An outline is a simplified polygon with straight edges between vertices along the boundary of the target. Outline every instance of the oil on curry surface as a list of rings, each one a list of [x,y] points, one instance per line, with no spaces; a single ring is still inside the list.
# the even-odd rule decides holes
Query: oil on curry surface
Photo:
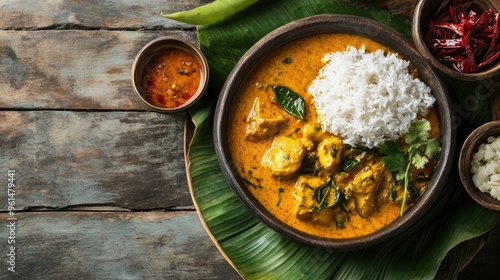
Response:
[[[382,49],[387,52],[392,52],[389,48],[369,39],[355,35],[337,33],[310,36],[291,42],[268,55],[247,79],[236,100],[232,112],[228,135],[230,151],[237,170],[250,191],[265,208],[281,221],[301,231],[317,236],[342,239],[361,236],[375,232],[393,221],[399,216],[401,204],[401,186],[395,194],[390,194],[389,188],[392,183],[391,174],[383,166],[377,154],[373,152],[343,145],[340,138],[321,130],[311,96],[307,92],[308,87],[318,74],[320,68],[324,66],[321,60],[326,53],[345,50],[349,46],[360,48],[364,45],[367,51]],[[275,85],[285,86],[300,95],[305,101],[305,115],[302,120],[286,113],[277,103],[273,89]],[[428,117],[433,127],[432,135],[437,135],[437,117],[432,109]],[[359,163],[349,167],[349,160]],[[355,189],[348,187],[356,184],[362,186]],[[432,168],[426,168],[427,176],[432,172]],[[326,187],[336,191],[325,192]],[[420,191],[426,188],[423,183]]]

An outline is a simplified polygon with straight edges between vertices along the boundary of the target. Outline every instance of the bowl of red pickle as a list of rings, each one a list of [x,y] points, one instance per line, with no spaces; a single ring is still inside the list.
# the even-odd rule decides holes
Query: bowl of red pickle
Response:
[[[191,42],[184,38],[169,36],[154,39],[148,43],[138,52],[132,66],[132,82],[134,90],[140,100],[151,110],[162,113],[178,113],[187,111],[190,108],[202,97],[207,87],[209,75],[209,69],[207,60],[199,48]]]
[[[500,2],[493,0],[420,0],[415,8],[412,27],[412,34],[416,47],[426,59],[430,61],[433,66],[442,72],[457,79],[473,81],[490,78],[500,73],[500,12]]]

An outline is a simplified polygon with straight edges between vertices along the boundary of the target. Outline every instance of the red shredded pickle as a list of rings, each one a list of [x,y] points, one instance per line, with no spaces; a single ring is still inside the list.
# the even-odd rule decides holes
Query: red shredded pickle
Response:
[[[429,31],[425,35],[424,40],[427,46],[434,56],[446,65],[460,72],[467,73],[472,73],[484,70],[500,60],[500,14],[495,12],[491,8],[484,10],[472,1],[463,3],[457,4],[450,0],[445,0],[439,7],[434,17],[426,21]]]

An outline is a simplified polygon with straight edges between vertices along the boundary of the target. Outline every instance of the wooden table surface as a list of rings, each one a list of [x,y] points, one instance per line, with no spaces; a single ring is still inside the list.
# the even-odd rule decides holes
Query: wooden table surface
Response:
[[[191,200],[184,167],[183,146],[184,115],[165,115],[148,111],[134,95],[130,80],[131,64],[137,52],[149,41],[162,35],[177,35],[196,42],[195,29],[191,26],[162,18],[160,14],[192,8],[211,1],[191,0],[178,1],[168,0],[117,0],[95,1],[71,0],[1,0],[0,5],[0,212],[0,279],[239,279],[238,275],[216,248],[202,226]],[[459,279],[488,279],[492,275],[499,275],[500,228],[498,224],[483,248],[461,274]],[[14,212],[8,214],[8,178],[15,178]],[[15,272],[7,271],[11,253],[9,243],[15,240]],[[406,6],[393,4],[388,7],[391,12],[410,13]]]

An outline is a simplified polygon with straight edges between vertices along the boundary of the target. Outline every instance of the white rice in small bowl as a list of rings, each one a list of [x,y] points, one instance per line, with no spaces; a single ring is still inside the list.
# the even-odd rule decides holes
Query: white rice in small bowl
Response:
[[[477,152],[473,155],[471,165],[471,172],[473,173],[472,180],[476,187],[483,192],[488,193],[495,199],[500,201],[500,136],[496,137],[488,137],[487,142],[480,145]]]

